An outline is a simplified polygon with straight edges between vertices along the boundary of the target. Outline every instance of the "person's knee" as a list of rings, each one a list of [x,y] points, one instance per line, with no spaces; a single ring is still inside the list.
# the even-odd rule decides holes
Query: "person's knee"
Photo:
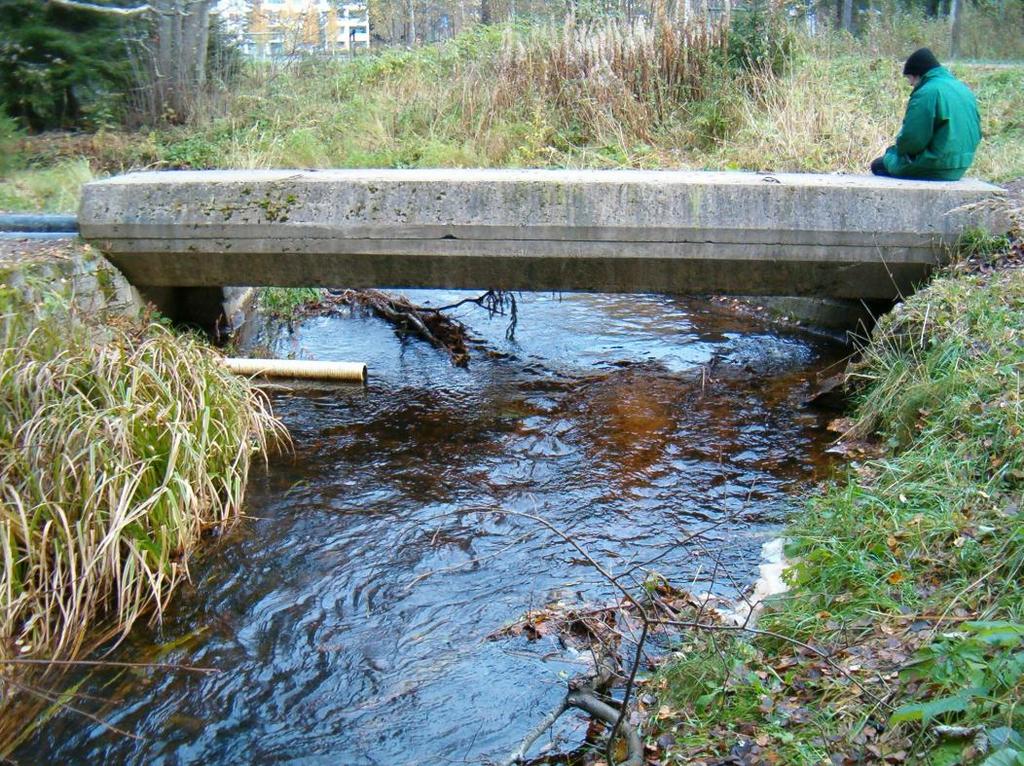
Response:
[[[883,157],[879,157],[872,161],[870,168],[873,175],[880,176],[892,176],[887,170],[885,166]]]

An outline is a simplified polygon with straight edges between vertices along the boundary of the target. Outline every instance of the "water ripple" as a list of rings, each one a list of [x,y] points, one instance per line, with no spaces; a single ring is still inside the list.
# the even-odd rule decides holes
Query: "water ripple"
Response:
[[[373,376],[367,387],[314,386],[275,395],[275,405],[295,438],[295,455],[275,458],[268,472],[254,471],[245,512],[251,517],[193,566],[196,588],[182,591],[161,628],[140,631],[114,653],[117,659],[195,662],[223,669],[217,676],[94,674],[81,689],[112,700],[95,712],[145,738],[128,741],[70,714],[60,714],[20,755],[45,762],[161,764],[197,763],[430,764],[495,757],[516,743],[564,692],[561,673],[579,672],[578,659],[551,642],[489,641],[488,636],[523,613],[555,599],[596,601],[613,594],[575,550],[522,514],[541,515],[588,547],[594,557],[614,569],[657,558],[657,570],[696,589],[732,590],[753,580],[761,543],[778,530],[790,490],[820,474],[825,437],[821,416],[795,405],[810,373],[840,353],[806,336],[779,336],[702,303],[659,296],[522,296],[516,340],[505,339],[505,320],[463,312],[475,335],[500,354],[476,357],[469,370],[454,370],[441,355],[365,316],[318,318],[267,335],[278,353],[314,358],[366,360]],[[718,523],[705,545],[679,545],[690,533]],[[414,300],[450,303],[459,293],[414,293]]]

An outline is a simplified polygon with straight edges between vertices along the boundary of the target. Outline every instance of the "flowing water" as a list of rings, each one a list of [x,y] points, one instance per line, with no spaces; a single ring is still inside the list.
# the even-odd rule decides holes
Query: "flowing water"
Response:
[[[528,515],[542,517],[577,541],[606,568],[619,571],[658,557],[650,567],[685,587],[729,594],[755,580],[762,543],[776,534],[794,492],[825,471],[826,415],[801,405],[815,372],[838,360],[844,349],[807,334],[781,333],[708,302],[639,295],[524,296],[514,342],[504,338],[506,320],[467,306],[460,314],[483,341],[468,370],[453,368],[437,350],[403,339],[379,320],[351,314],[306,319],[293,328],[269,327],[262,340],[278,355],[367,362],[372,375],[367,386],[317,385],[273,393],[274,406],[294,437],[294,453],[254,469],[246,503],[247,519],[191,564],[194,584],[180,590],[161,628],[139,630],[109,657],[120,661],[189,663],[223,670],[213,677],[147,670],[93,673],[84,679],[76,705],[139,737],[128,739],[72,712],[62,713],[20,751],[19,761],[44,763],[222,764],[281,763],[368,765],[483,763],[507,753],[563,697],[566,677],[581,670],[579,657],[553,639],[487,638],[528,610],[559,600],[571,605],[608,600],[611,589],[581,555]],[[568,716],[556,731],[569,748],[580,739],[579,719]],[[412,299],[441,305],[465,294],[413,291]],[[705,544],[678,545],[687,534],[711,525]]]

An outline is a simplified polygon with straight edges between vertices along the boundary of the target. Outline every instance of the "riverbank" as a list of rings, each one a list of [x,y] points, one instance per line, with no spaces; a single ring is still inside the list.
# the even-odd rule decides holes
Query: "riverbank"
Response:
[[[1013,764],[1024,749],[1024,718],[1018,705],[1024,686],[1024,617],[1020,575],[1024,565],[1024,404],[1021,399],[1024,344],[1024,246],[1018,229],[1012,243],[980,242],[969,255],[881,320],[862,356],[847,374],[858,403],[851,417],[837,423],[851,466],[792,517],[787,530],[790,592],[772,600],[755,634],[739,639],[728,633],[692,636],[649,683],[660,702],[651,719],[651,735],[662,747],[662,764],[962,763]]]
[[[108,265],[94,263],[99,257],[78,243],[6,243],[0,251],[0,440],[0,553],[5,561],[0,577],[0,754],[5,755],[35,728],[25,724],[43,708],[74,702],[72,697],[50,690],[54,676],[40,686],[49,662],[74,660],[106,639],[127,635],[136,621],[159,618],[172,592],[188,575],[189,559],[198,551],[203,537],[223,529],[239,516],[250,464],[283,434],[263,395],[222,368],[213,350],[197,337],[176,333],[150,316],[136,317],[125,311]],[[82,294],[80,275],[89,275],[94,294]]]

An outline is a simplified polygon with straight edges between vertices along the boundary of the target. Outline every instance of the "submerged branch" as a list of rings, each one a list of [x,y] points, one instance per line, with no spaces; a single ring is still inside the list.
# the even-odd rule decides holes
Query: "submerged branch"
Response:
[[[211,675],[221,673],[220,669],[165,663],[126,662],[112,661],[67,660],[36,658],[0,658],[0,664],[15,665],[76,666],[103,667],[114,667],[144,669],[174,670]]]
[[[411,332],[435,347],[447,351],[454,365],[464,367],[468,365],[469,353],[466,344],[468,334],[463,324],[436,311],[417,306],[403,296],[393,296],[381,291],[372,289],[358,290],[349,289],[339,292],[329,292],[328,300],[346,305],[361,307],[401,329]]]
[[[514,766],[523,762],[529,749],[539,737],[543,735],[569,707],[569,694],[567,694],[556,708],[549,712],[547,716],[523,739],[517,748],[503,761],[502,766]]]
[[[522,740],[517,748],[502,762],[502,766],[513,766],[524,763],[529,749],[567,710],[575,708],[612,728],[608,742],[609,764],[613,764],[611,753],[617,732],[621,732],[626,742],[627,758],[618,766],[644,766],[642,741],[635,727],[624,719],[627,703],[625,699],[619,709],[599,698],[602,691],[610,686],[617,672],[617,663],[609,653],[600,653],[597,658],[596,670],[594,675],[578,677],[569,681],[567,693],[560,703]],[[637,656],[642,653],[642,642],[637,648]]]
[[[489,290],[478,296],[440,307],[421,306],[413,303],[403,296],[398,296],[374,289],[329,290],[327,298],[322,302],[329,306],[333,303],[362,307],[402,330],[411,332],[435,347],[447,352],[455,366],[466,367],[469,361],[467,343],[470,339],[468,330],[462,322],[443,313],[468,304],[474,304],[484,309],[491,316],[508,316],[510,320],[505,332],[506,339],[513,340],[518,318],[518,308],[514,293],[500,290]]]
[[[11,679],[6,679],[7,683],[24,693],[34,696],[53,705],[64,708],[93,722],[112,732],[129,739],[138,740],[144,739],[141,736],[120,728],[100,717],[70,704],[60,696],[56,696],[50,692],[31,685],[22,683]]]

